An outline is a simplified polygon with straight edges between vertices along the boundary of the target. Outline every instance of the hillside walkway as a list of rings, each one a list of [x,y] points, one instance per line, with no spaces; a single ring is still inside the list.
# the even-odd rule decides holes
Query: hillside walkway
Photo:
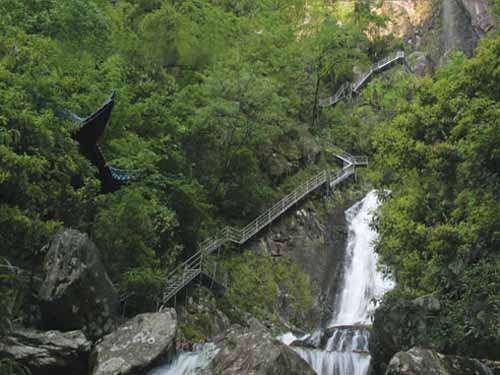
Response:
[[[343,168],[338,171],[325,170],[304,182],[243,228],[236,228],[227,226],[222,229],[219,236],[215,238],[210,238],[201,243],[197,252],[166,275],[163,297],[163,305],[174,297],[195,278],[202,274],[209,275],[208,256],[216,251],[226,244],[231,243],[242,245],[252,238],[277,219],[298,202],[320,187],[325,185],[332,189],[350,177],[355,174],[356,167],[368,165],[368,159],[363,156],[354,156],[333,145],[333,150],[336,157],[343,161]],[[375,74],[382,72],[398,63],[402,63],[407,66],[406,59],[404,51],[397,51],[372,66],[368,71],[363,74],[353,83],[348,82],[342,85],[334,96],[320,100],[319,105],[323,107],[335,104],[346,97],[358,92],[371,78]]]
[[[194,279],[203,272],[207,271],[207,257],[227,243],[234,243],[241,245],[245,243],[278,218],[299,201],[325,184],[330,188],[334,188],[339,184],[354,174],[356,166],[366,166],[368,162],[367,158],[363,156],[353,156],[338,148],[334,147],[335,156],[342,160],[344,164],[342,169],[337,171],[324,170],[308,180],[304,182],[243,228],[236,228],[228,226],[222,229],[219,237],[207,239],[199,245],[199,249],[195,254],[179,265],[166,276],[166,281],[163,298],[163,303],[166,303]]]
[[[397,51],[374,64],[355,81],[353,82],[347,82],[342,85],[333,96],[319,100],[319,106],[322,107],[332,106],[347,97],[351,97],[353,93],[357,94],[362,87],[376,74],[380,73],[390,68],[399,63],[403,64],[404,66],[408,67],[406,57],[404,51]]]

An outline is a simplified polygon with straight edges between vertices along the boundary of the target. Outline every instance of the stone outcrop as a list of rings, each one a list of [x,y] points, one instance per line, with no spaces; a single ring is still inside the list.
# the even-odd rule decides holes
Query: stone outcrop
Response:
[[[87,235],[75,230],[68,229],[57,234],[45,248],[44,270],[45,276],[39,291],[39,297],[44,329],[56,329],[64,331],[82,329],[89,338],[97,338],[113,329],[113,319],[118,307],[118,299],[116,290],[111,282],[101,261],[97,248]]]
[[[259,322],[254,319],[249,320],[250,327],[244,328],[237,326],[233,326],[216,344],[221,348],[206,371],[205,374],[214,374],[237,375],[241,374],[264,375],[311,375],[315,374],[314,370],[297,354],[284,344],[274,339],[269,331]]]
[[[178,337],[177,344],[179,349],[190,348],[193,344],[192,340],[203,341],[211,341],[211,338],[220,335],[230,327],[231,323],[228,317],[222,311],[218,309],[216,301],[212,293],[207,288],[198,288],[193,291],[193,295],[187,299],[186,304],[177,306],[178,319],[179,325],[183,325],[191,327],[194,331],[191,336],[199,336],[197,337]]]
[[[498,358],[499,341],[497,336],[478,337],[468,341],[452,342],[443,336],[442,328],[446,321],[443,303],[433,295],[427,295],[411,300],[399,298],[392,298],[386,301],[376,310],[369,343],[370,351],[372,355],[372,364],[375,375],[384,375],[389,361],[398,352],[407,351],[416,346],[448,354],[458,354],[470,357],[488,358],[493,359]]]
[[[492,2],[488,0],[458,0],[467,11],[470,18],[471,24],[477,34],[481,36],[490,31],[495,29],[496,26]]]
[[[458,356],[443,355],[432,350],[415,347],[405,352],[399,352],[391,359],[385,375],[479,375],[493,375],[492,370],[479,361],[475,359],[466,358]]]
[[[115,331],[105,336],[96,345],[91,355],[91,375],[130,375],[140,373],[144,373],[175,352],[175,343],[177,324],[175,309],[168,309],[162,312],[140,314],[119,326]]]
[[[283,136],[281,140],[281,147],[277,148],[272,145],[263,145],[259,151],[263,156],[263,167],[274,182],[279,183],[289,176],[293,175],[306,166],[317,162],[321,156],[321,148],[315,139],[311,136],[310,132],[301,130],[297,133],[293,132]]]
[[[390,33],[402,38],[414,44],[418,43],[419,35],[418,31],[432,15],[432,10],[433,0],[395,0],[384,2],[383,7],[377,10],[377,12],[388,16],[389,20],[384,31],[388,34]]]
[[[333,306],[342,276],[344,253],[347,237],[347,225],[344,212],[358,196],[352,196],[343,203],[333,202],[333,198],[309,200],[298,205],[296,210],[284,216],[265,231],[263,235],[250,243],[250,248],[257,252],[262,251],[275,256],[287,256],[293,258],[303,272],[309,276],[315,298],[315,309],[309,315],[303,317],[304,327],[316,325],[318,321],[327,322],[331,317],[330,306]],[[281,318],[286,322],[291,312],[291,304],[286,293],[280,293],[279,306]]]
[[[462,50],[466,55],[471,56],[480,38],[497,27],[492,2],[488,0],[394,0],[384,2],[383,7],[374,11],[389,17],[384,32],[388,34],[393,34],[400,37],[415,50],[421,51],[437,64],[442,65],[446,63],[448,54],[453,50]]]
[[[439,323],[441,304],[439,300],[431,295],[427,295],[413,300],[390,300],[381,305],[375,312],[373,325],[369,345],[372,356],[372,363],[375,374],[384,374],[388,363],[394,354],[400,351],[408,350],[417,345],[439,350],[442,349],[431,346],[433,336],[437,329]]]
[[[428,55],[423,52],[417,51],[410,54],[407,59],[410,67],[413,73],[420,77],[427,76],[432,76],[434,69],[434,64]]]
[[[19,329],[7,336],[0,345],[0,357],[9,357],[14,359],[23,366],[29,369],[32,375],[63,375],[67,374],[76,375],[86,375],[88,372],[88,360],[91,347],[91,343],[81,331],[74,331],[66,332],[52,331],[42,332],[29,329]]]

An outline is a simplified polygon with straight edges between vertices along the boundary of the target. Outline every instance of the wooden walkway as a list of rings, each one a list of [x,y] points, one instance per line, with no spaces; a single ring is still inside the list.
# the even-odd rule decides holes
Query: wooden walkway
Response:
[[[216,238],[207,239],[199,245],[199,250],[188,259],[179,265],[166,276],[165,286],[163,298],[163,303],[165,304],[194,279],[198,276],[206,269],[207,257],[212,253],[220,248],[225,244],[230,243],[243,244],[253,237],[302,199],[320,187],[326,184],[331,188],[333,188],[354,174],[356,166],[360,166],[367,165],[368,161],[366,157],[360,156],[353,156],[336,147],[335,146],[334,150],[337,157],[343,161],[344,165],[341,170],[334,172],[325,170],[303,183],[251,222],[241,229],[235,228],[228,226],[222,229],[220,236]]]
[[[322,107],[330,106],[334,105],[345,98],[358,93],[361,88],[371,79],[373,75],[390,68],[396,64],[400,63],[407,67],[408,67],[404,51],[397,51],[371,66],[369,70],[364,73],[354,82],[347,82],[342,85],[333,96],[319,100],[319,106]]]

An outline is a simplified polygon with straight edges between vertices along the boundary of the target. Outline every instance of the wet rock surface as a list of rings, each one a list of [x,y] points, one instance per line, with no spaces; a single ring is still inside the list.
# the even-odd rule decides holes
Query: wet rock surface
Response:
[[[96,247],[86,234],[69,229],[57,234],[43,250],[46,252],[43,266],[45,276],[39,291],[39,297],[44,329],[56,329],[64,331],[82,329],[88,337],[95,339],[112,330],[114,323],[114,319],[118,306],[118,298],[116,290],[110,280],[100,259],[99,253]]]
[[[175,343],[177,322],[175,310],[167,308],[164,312],[140,314],[119,326],[115,331],[104,337],[97,344],[91,354],[91,375],[122,375],[144,373],[164,359],[175,352]]]
[[[81,331],[72,331],[68,332],[50,331],[43,332],[30,329],[18,329],[5,338],[0,345],[0,357],[9,357],[15,359],[19,363],[29,369],[32,375],[62,375],[66,374],[79,375],[86,375],[88,372],[88,360],[91,347],[91,343]]]
[[[405,352],[398,352],[391,360],[386,371],[386,375],[493,375],[492,370],[476,359],[467,358],[456,356],[443,355],[437,352],[432,350],[415,347]]]
[[[303,318],[305,325],[314,326],[319,321],[328,322],[332,313],[330,306],[333,306],[342,278],[343,263],[347,236],[347,224],[344,211],[360,196],[354,196],[341,204],[337,203],[328,208],[328,199],[321,199],[305,202],[299,205],[296,210],[285,216],[266,231],[264,235],[249,244],[254,251],[263,251],[275,256],[289,256],[298,264],[301,270],[309,276],[315,300],[315,308],[313,312]],[[279,304],[282,318],[286,321],[291,312],[292,306],[286,294],[281,294]]]
[[[210,366],[205,372],[205,374],[217,374],[234,375],[238,374],[271,375],[311,375],[315,374],[314,370],[297,354],[285,345],[273,338],[270,332],[259,322],[252,318],[249,322],[250,326],[246,328],[239,326],[232,326],[223,336],[218,339],[216,344],[221,348],[213,360]]]

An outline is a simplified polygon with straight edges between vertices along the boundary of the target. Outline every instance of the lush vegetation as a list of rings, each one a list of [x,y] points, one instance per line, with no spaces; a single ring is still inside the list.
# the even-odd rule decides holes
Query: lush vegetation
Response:
[[[499,90],[500,37],[484,41],[478,49],[476,57],[468,61],[463,55],[457,55],[431,79],[414,81],[411,100],[402,100],[392,120],[381,123],[375,129],[373,136],[375,179],[382,187],[390,189],[376,222],[380,237],[377,247],[383,262],[391,267],[398,284],[395,294],[407,298],[433,293],[442,300],[443,310],[437,330],[441,348],[450,351],[460,351],[467,354],[485,355],[493,344],[500,336],[498,321],[500,314],[500,278],[498,272],[500,265],[500,199],[500,129]]]
[[[247,312],[260,319],[271,321],[279,321],[279,317],[284,315],[288,312],[287,320],[294,324],[304,327],[304,322],[313,305],[313,298],[311,294],[309,278],[299,268],[291,258],[274,258],[267,254],[262,254],[246,251],[240,256],[236,256],[225,259],[221,266],[229,274],[228,289],[222,302],[227,306],[226,310],[234,309]]]
[[[0,254],[21,267],[39,266],[38,250],[61,228],[72,227],[88,233],[101,251],[110,275],[128,300],[126,306],[129,314],[155,305],[154,297],[144,298],[144,290],[159,290],[161,273],[196,249],[196,244],[223,223],[240,224],[254,217],[260,210],[293,186],[287,179],[306,167],[325,160],[318,157],[318,143],[315,137],[330,121],[320,116],[315,104],[319,96],[329,93],[352,74],[352,63],[368,64],[392,48],[392,38],[378,35],[376,31],[384,19],[369,12],[368,0],[326,9],[321,2],[306,4],[306,0],[274,1],[143,0],[138,1],[78,0],[6,0],[0,2],[0,218]],[[80,153],[71,135],[77,125],[67,118],[70,111],[85,117],[98,107],[114,88],[118,99],[101,147],[112,166],[141,171],[142,179],[111,194],[101,195],[95,168]],[[75,188],[75,178],[84,181]]]
[[[380,32],[385,19],[370,12],[370,0],[357,0],[348,5],[325,7],[323,2],[257,0],[138,0],[1,0],[0,11],[0,256],[22,267],[39,266],[38,251],[59,228],[72,227],[88,233],[100,249],[112,279],[120,287],[128,314],[156,307],[155,291],[159,292],[164,271],[196,250],[196,244],[223,224],[241,225],[319,165],[329,162],[318,147],[333,142],[355,152],[374,155],[370,177],[375,185],[390,190],[376,223],[381,236],[377,247],[383,262],[389,265],[398,281],[397,297],[410,297],[435,292],[444,302],[443,336],[461,350],[481,337],[498,337],[499,295],[499,133],[498,86],[500,38],[486,39],[473,60],[458,55],[433,78],[415,80],[401,70],[373,81],[356,101],[320,111],[316,101],[353,76],[353,65],[364,67],[398,46],[397,40]],[[232,283],[226,301],[263,318],[275,316],[279,289],[289,291],[294,312],[290,319],[298,324],[312,302],[307,281],[291,262],[246,254],[224,260]],[[111,194],[101,195],[95,168],[80,153],[71,135],[76,125],[67,119],[68,110],[85,116],[95,110],[113,89],[117,91],[117,104],[101,146],[113,166],[141,171],[142,179]],[[10,316],[12,303],[2,305],[2,319]],[[2,298],[13,291],[2,281]],[[71,184],[76,176],[84,182],[77,189]]]

